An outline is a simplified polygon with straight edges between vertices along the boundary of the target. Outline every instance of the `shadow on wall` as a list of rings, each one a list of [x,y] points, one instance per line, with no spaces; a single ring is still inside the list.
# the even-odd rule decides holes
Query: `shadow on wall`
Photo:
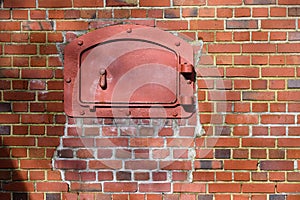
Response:
[[[17,200],[27,200],[28,196],[27,191],[33,189],[33,185],[26,183],[25,182],[27,171],[24,171],[18,170],[18,160],[16,159],[11,159],[10,157],[12,149],[13,148],[6,147],[2,145],[0,152],[1,159],[0,160],[0,185],[1,183],[0,199],[6,200],[10,199]],[[0,128],[0,134],[3,134],[8,129],[2,126]]]

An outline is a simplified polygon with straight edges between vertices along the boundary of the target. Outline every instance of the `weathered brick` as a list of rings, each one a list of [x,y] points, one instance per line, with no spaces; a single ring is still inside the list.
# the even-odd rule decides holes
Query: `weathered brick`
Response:
[[[258,21],[256,20],[227,20],[226,23],[226,28],[229,29],[257,29],[258,27]]]

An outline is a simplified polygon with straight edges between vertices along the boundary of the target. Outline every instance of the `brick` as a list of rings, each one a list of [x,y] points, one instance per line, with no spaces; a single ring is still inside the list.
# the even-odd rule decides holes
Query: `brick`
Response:
[[[270,35],[270,40],[272,41],[276,40],[274,41],[279,41],[277,40],[281,41],[286,40],[287,36],[286,37],[287,33],[283,32],[271,32]]]
[[[266,151],[267,150],[259,149],[251,149],[251,158],[263,159],[267,158]]]
[[[1,10],[0,13],[0,19],[10,19],[10,11],[8,10]]]
[[[261,123],[266,124],[291,124],[295,123],[294,118],[294,116],[292,115],[277,115],[273,114],[275,115],[262,115],[261,118]]]
[[[293,17],[295,17],[300,16],[300,8],[296,7],[297,8],[288,8],[288,16]]]
[[[296,25],[295,20],[263,20],[262,19],[261,24],[262,29],[295,29],[296,27]]]
[[[215,9],[211,8],[199,8],[198,11],[198,16],[204,18],[210,18],[215,16]]]
[[[295,184],[282,183],[278,183],[277,186],[277,192],[284,193],[296,193],[300,192],[300,184],[295,183]]]
[[[103,7],[103,1],[101,0],[88,0],[84,1],[78,0],[74,0],[74,7],[80,7],[78,8],[87,7]],[[110,3],[114,1],[107,0],[106,2],[106,6],[111,6]],[[130,0],[130,2],[131,2],[136,0]],[[128,5],[129,7],[129,4]]]
[[[174,183],[173,187],[173,191],[175,192],[179,192],[183,193],[184,192],[188,193],[192,192],[199,193],[205,193],[206,191],[206,185],[202,183]]]
[[[63,145],[66,147],[89,147],[94,146],[94,139],[92,138],[63,138]]]
[[[212,172],[193,172],[193,180],[196,181],[214,181],[214,173]]]
[[[10,133],[11,127],[9,126],[0,126],[0,135],[10,135]]]
[[[88,23],[83,21],[57,21],[56,26],[57,30],[60,31],[66,31],[70,30],[74,31],[79,30],[87,30],[88,28]]]
[[[250,56],[234,56],[234,64],[237,65],[250,65]]]
[[[169,20],[165,21],[157,21],[156,24],[157,27],[162,29],[171,30],[186,30],[188,27],[188,21],[182,20]]]
[[[298,32],[290,32],[292,33],[288,33],[288,37],[289,41],[300,41],[300,33]]]
[[[20,22],[11,22],[1,21],[0,24],[0,31],[16,31],[20,30]]]
[[[86,169],[87,165],[87,162],[86,161],[78,160],[56,160],[54,166],[55,164],[55,168],[62,169],[75,169],[73,170],[78,169],[76,170],[82,169],[80,170]]]
[[[90,160],[89,163],[89,168],[92,169],[118,169],[122,168],[122,162],[119,160]]]
[[[294,162],[292,161],[273,161],[267,160],[269,161],[261,161],[260,164],[260,168],[261,170],[280,171],[289,171],[294,170]]]
[[[193,145],[194,139],[192,138],[168,138],[167,141],[167,146],[170,147],[191,147]],[[148,145],[151,146],[152,148],[152,145]],[[162,144],[161,146],[163,146]]]
[[[225,119],[226,123],[233,124],[254,124],[258,123],[258,116],[256,115],[242,115],[238,114],[240,115],[230,114],[230,115],[228,114]]]
[[[283,53],[296,53],[298,52],[297,48],[298,50],[300,47],[300,43],[295,43],[291,44],[278,44],[278,52]]]
[[[171,184],[169,183],[151,183],[147,184],[139,184],[139,191],[142,192],[170,192],[171,190]]]
[[[275,191],[275,184],[271,183],[259,184],[252,183],[250,184],[242,184],[242,192],[249,193],[274,193]]]
[[[251,15],[251,9],[249,8],[236,8],[235,11],[235,17],[250,17]]]
[[[196,169],[208,170],[215,169],[222,169],[222,162],[220,161],[215,161],[203,160],[199,162],[195,162],[194,167]]]
[[[149,160],[147,161],[142,161],[138,160],[134,161],[135,160],[131,161],[130,160],[125,162],[125,169],[130,169],[135,170],[140,169],[138,170],[145,169],[150,170],[157,169],[157,163],[158,162]]]
[[[173,0],[173,5],[178,6],[198,6],[205,5],[206,3],[206,1],[204,0],[184,0],[186,1],[178,0]]]
[[[300,139],[296,138],[291,138],[293,139],[287,138],[282,138],[278,139],[278,147],[297,147],[296,143],[299,143],[300,141]]]
[[[267,44],[264,43],[260,44],[243,44],[242,47],[242,52],[247,53],[269,53],[276,52],[276,45],[272,44]]]
[[[242,0],[221,0],[223,1],[215,0],[210,0],[206,3],[210,6],[216,6],[221,5],[225,6],[234,5],[242,5]]]
[[[175,9],[171,8],[173,9],[165,9],[164,12],[164,18],[179,18],[180,16],[180,9]]]
[[[226,28],[229,29],[257,29],[258,27],[258,21],[256,20],[227,20],[226,23]]]
[[[169,0],[153,1],[144,0],[140,0],[139,3],[140,7],[168,7],[170,6],[170,2]]]
[[[275,100],[275,93],[273,92],[244,92],[242,93],[243,97],[243,100],[258,101],[270,101]]]
[[[41,101],[56,101],[63,100],[63,92],[41,92],[39,93],[38,94],[38,100]]]
[[[291,136],[299,136],[300,131],[300,127],[288,127],[288,135]]]
[[[104,192],[136,192],[138,190],[137,183],[135,182],[105,182],[103,188],[104,186]],[[141,185],[140,186],[141,188]]]
[[[245,0],[245,4],[248,5],[269,5],[276,4],[276,0]]]
[[[212,44],[208,46],[208,52],[211,53],[228,53],[230,52],[235,53],[239,53],[240,51],[240,45],[234,44]]]
[[[68,185],[67,183],[51,182],[39,182],[37,183],[36,184],[36,190],[40,192],[64,192],[68,191]]]
[[[36,3],[35,0],[29,0],[25,2],[21,0],[5,0],[3,5],[5,9],[6,8],[34,8],[36,7]]]
[[[238,159],[246,159],[249,157],[249,153],[248,150],[234,150],[233,153],[233,158]],[[249,175],[248,177],[250,177]]]
[[[45,19],[46,17],[46,12],[42,10],[30,10],[30,19]]]
[[[38,0],[38,7],[41,8],[63,8],[72,7],[72,1],[70,0],[61,1],[59,0]]]
[[[159,163],[159,168],[165,170],[191,170],[191,162],[189,161],[162,161],[160,162]]]
[[[259,77],[259,69],[257,68],[243,68],[231,67],[226,69],[226,76],[229,77],[252,77],[254,78]]]
[[[25,169],[51,169],[52,167],[52,161],[50,160],[34,159],[30,159],[32,160],[21,160],[20,163],[20,168]]]
[[[299,5],[300,3],[300,1],[298,0],[278,0],[278,4],[281,5]]]
[[[162,147],[164,144],[164,140],[161,138],[131,138],[130,141],[130,146],[135,147]]]
[[[286,17],[287,9],[285,8],[271,8],[270,11],[271,17]]]
[[[125,18],[130,18],[130,10],[124,9],[117,9],[115,10],[114,11],[114,18],[120,18],[118,19]]]
[[[32,137],[4,137],[3,140],[3,145],[8,146],[34,146],[35,144],[35,139]]]
[[[275,139],[263,138],[243,138],[242,141],[242,146],[245,147],[275,147]]]
[[[215,149],[215,158],[220,159],[229,159],[231,154],[231,153],[230,149]]]
[[[26,55],[35,54],[37,53],[37,49],[36,45],[5,45],[4,48],[4,53],[7,54],[13,54]]]
[[[224,30],[224,21],[222,20],[191,20],[190,23],[190,29],[193,30]]]
[[[52,78],[53,76],[53,72],[52,70],[48,70],[42,69],[44,70],[40,70],[34,69],[36,70],[30,69],[23,69],[21,73],[22,78],[29,79],[45,79]]]
[[[254,160],[249,161],[247,160],[248,161],[230,160],[225,160],[224,163],[224,169],[227,170],[257,170],[257,166],[258,162]]]
[[[54,26],[53,22],[40,22],[24,21],[26,22],[22,22],[22,29],[26,31],[49,31],[53,30],[53,26]]]
[[[29,124],[49,124],[53,123],[53,115],[49,114],[25,114],[21,116],[22,120],[22,123]]]
[[[290,67],[283,67],[285,68],[279,67],[272,67],[268,68],[262,68],[261,73],[263,77],[293,77],[295,76],[295,72],[294,68]]]
[[[300,97],[300,92],[292,91],[288,92],[279,92],[278,95],[277,99],[280,101],[298,101]]]
[[[267,41],[268,39],[268,32],[252,32],[252,40],[255,41]]]
[[[211,193],[239,193],[241,190],[241,184],[227,183],[211,183],[213,184],[208,184],[208,191]]]

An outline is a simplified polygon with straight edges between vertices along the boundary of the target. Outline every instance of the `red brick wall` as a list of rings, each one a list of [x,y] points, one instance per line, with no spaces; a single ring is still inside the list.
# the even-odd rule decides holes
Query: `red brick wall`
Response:
[[[72,199],[144,199],[233,200],[293,200],[300,199],[300,175],[299,170],[300,112],[300,72],[299,68],[300,36],[299,32],[300,0],[162,0],[158,1],[142,0],[88,0],[84,1],[76,0],[5,0],[1,2],[0,19],[0,86],[1,90],[0,119],[1,150],[0,155],[0,199],[45,199],[49,200]],[[198,66],[196,66],[198,87],[199,115],[204,135],[195,137],[188,129],[181,133],[192,138],[191,146],[196,155],[192,158],[186,157],[188,164],[180,158],[172,164],[175,168],[156,173],[143,172],[137,177],[150,176],[147,182],[138,181],[134,176],[135,172],[131,170],[130,179],[122,180],[129,174],[105,168],[102,173],[107,173],[108,180],[96,181],[91,174],[68,174],[75,180],[72,184],[53,162],[59,148],[68,134],[66,127],[72,127],[74,120],[66,117],[63,111],[63,66],[62,55],[64,45],[75,37],[104,26],[123,22],[135,23],[154,26],[184,35],[196,41],[203,41],[202,55]],[[106,120],[99,127],[99,133],[114,137],[121,132],[114,133],[111,129],[115,125]],[[177,127],[170,126],[153,140],[158,141],[180,133]],[[89,156],[85,152],[81,152],[83,156]],[[146,120],[142,124],[150,125]]]

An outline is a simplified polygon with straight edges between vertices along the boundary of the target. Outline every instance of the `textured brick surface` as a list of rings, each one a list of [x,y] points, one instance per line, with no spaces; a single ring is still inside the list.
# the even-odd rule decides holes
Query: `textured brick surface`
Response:
[[[183,200],[211,200],[226,199],[238,200],[251,199],[290,200],[299,199],[300,133],[300,103],[299,60],[300,38],[299,30],[300,0],[162,0],[158,1],[140,0],[25,0],[3,0],[0,4],[0,91],[0,183],[0,199],[24,200],[29,199],[61,200],[86,199],[116,200],[120,199]],[[65,116],[63,103],[64,92],[63,57],[65,45],[81,35],[102,27],[125,23],[140,24],[160,28],[201,45],[202,54],[199,62],[195,63],[199,116],[201,127],[200,133],[194,133],[196,117],[186,120],[148,120],[76,119]]]

